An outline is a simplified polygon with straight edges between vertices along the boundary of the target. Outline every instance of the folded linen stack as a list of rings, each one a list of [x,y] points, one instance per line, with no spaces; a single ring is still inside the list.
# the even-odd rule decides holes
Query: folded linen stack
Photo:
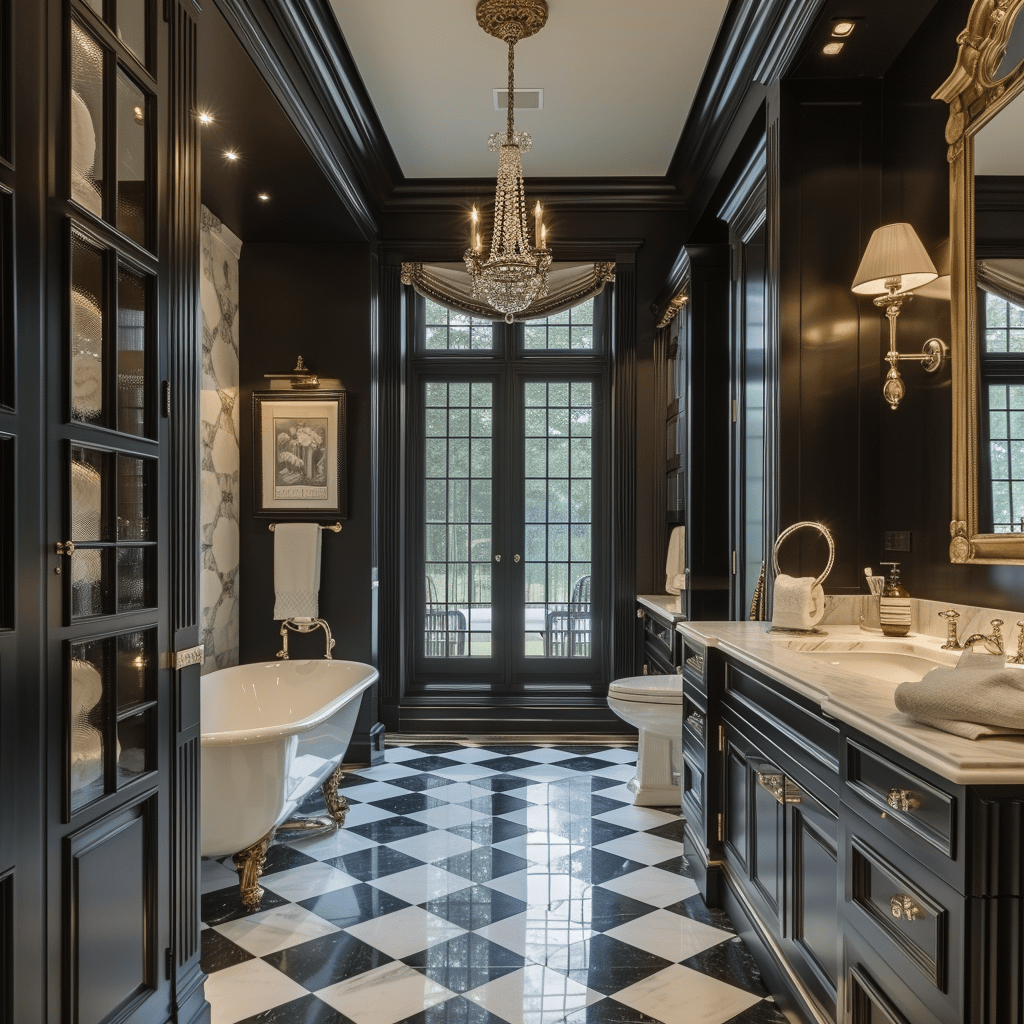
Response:
[[[1024,734],[1024,670],[1005,666],[1002,656],[980,655],[968,658],[966,653],[955,668],[936,668],[927,673],[920,681],[904,682],[895,690],[895,701],[897,708],[918,722],[970,739],[992,736]]]
[[[813,629],[824,616],[825,600],[823,589],[813,577],[795,578],[781,573],[775,578],[774,588],[772,626],[776,628],[793,629]]]
[[[317,523],[277,523],[274,533],[274,549],[275,619],[315,619],[318,615],[318,598],[321,570],[321,529]]]
[[[667,594],[678,595],[686,587],[685,576],[685,527],[677,526],[671,530],[666,561],[666,574],[665,589]]]

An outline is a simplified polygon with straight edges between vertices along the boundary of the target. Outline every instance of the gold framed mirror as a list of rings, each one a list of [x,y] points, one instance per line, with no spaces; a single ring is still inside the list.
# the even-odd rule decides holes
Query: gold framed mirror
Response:
[[[959,49],[954,71],[933,96],[950,104],[945,136],[950,166],[950,236],[952,392],[952,502],[950,560],[955,563],[1024,563],[1024,515],[1018,523],[1010,494],[1012,480],[994,476],[992,468],[1003,454],[989,442],[989,427],[998,421],[998,415],[981,424],[980,417],[989,414],[989,401],[1002,402],[1007,411],[1018,394],[1024,399],[1024,386],[1017,392],[1005,384],[993,385],[986,376],[991,332],[979,328],[977,253],[975,249],[976,210],[975,159],[979,133],[997,117],[1015,101],[1019,109],[1024,103],[1024,38],[1024,17],[1014,31],[1024,0],[974,0],[966,27],[958,38]],[[1007,430],[1006,449],[1018,444],[1024,456],[1024,440],[1009,440],[1018,427]],[[1024,131],[1016,141],[1016,150],[1022,154],[1020,175],[1024,175]],[[1022,480],[1016,503],[1020,506],[1024,486]],[[991,398],[1004,392],[1014,398]],[[1006,352],[1011,351],[1007,330]],[[1001,499],[1005,482],[1006,503]],[[983,321],[989,306],[981,311]]]

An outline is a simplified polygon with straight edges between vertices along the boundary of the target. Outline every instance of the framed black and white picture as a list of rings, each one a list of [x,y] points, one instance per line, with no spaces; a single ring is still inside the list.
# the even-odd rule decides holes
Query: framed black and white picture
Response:
[[[281,520],[347,518],[346,395],[344,391],[289,392],[274,391],[253,393],[254,515]]]

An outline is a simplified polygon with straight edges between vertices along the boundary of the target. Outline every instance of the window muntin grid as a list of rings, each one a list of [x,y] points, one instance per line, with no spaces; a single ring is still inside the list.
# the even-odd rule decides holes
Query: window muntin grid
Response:
[[[1018,305],[989,292],[983,290],[979,293],[984,299],[984,354],[1009,353],[1024,353],[1024,306]]]
[[[426,298],[424,302],[425,319],[424,347],[427,352],[493,351],[494,346],[492,321],[452,311]]]
[[[525,630],[522,653],[527,657],[590,657],[592,653],[590,588],[593,523],[593,384],[587,381],[528,382],[524,386],[524,578]]]
[[[594,341],[595,319],[595,300],[591,298],[574,307],[543,319],[529,320],[523,324],[524,340],[524,351],[578,351],[593,352],[595,347]]]
[[[494,400],[492,382],[456,382],[428,381],[424,386],[424,549],[425,555],[424,656],[429,657],[489,657],[492,652],[491,615],[493,446]]]

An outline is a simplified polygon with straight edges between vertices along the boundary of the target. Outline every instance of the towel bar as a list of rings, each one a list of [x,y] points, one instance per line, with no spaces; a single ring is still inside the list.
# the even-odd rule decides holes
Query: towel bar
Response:
[[[802,521],[794,524],[782,531],[777,538],[773,550],[773,568],[775,577],[780,574],[778,559],[778,553],[782,542],[798,529],[806,527],[818,530],[825,538],[829,546],[829,555],[828,562],[823,573],[815,581],[815,585],[821,585],[830,572],[834,562],[835,549],[833,539],[829,531],[823,524],[810,521]]]
[[[342,531],[342,525],[340,521],[333,524],[318,524],[321,530],[328,530],[332,532],[339,533]],[[267,528],[272,532],[273,532],[278,524],[276,523],[270,523]]]

